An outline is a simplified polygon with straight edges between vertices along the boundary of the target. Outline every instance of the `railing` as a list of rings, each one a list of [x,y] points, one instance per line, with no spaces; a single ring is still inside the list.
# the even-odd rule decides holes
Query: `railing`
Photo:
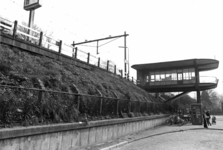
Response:
[[[32,43],[36,43],[39,44],[40,36],[43,36],[40,34],[42,34],[41,32],[28,27],[22,24],[16,22],[14,26],[14,28],[17,28],[15,32],[16,32],[17,35],[22,37],[24,40],[28,40],[32,42]]]
[[[132,113],[130,117],[147,115],[161,113],[166,113],[171,110],[169,110],[168,105],[161,103],[157,103],[134,101],[131,100],[108,97],[103,97],[95,95],[89,95],[56,91],[47,90],[32,88],[27,88],[12,86],[4,85],[0,85],[0,126],[7,124],[31,125],[53,123],[67,122],[80,121],[78,116],[87,116],[88,120],[97,120],[102,118],[107,119],[121,117],[129,117],[130,113]]]
[[[218,84],[218,79],[216,77],[210,76],[200,76],[199,79],[200,83],[213,83]]]
[[[90,54],[89,63],[95,66],[98,66],[99,62],[98,64],[99,60],[99,57],[98,57],[91,55]]]
[[[13,27],[14,23],[6,19],[0,17],[0,30],[4,32],[5,32],[6,29],[6,33],[8,30],[9,32],[7,33],[12,35]]]
[[[40,39],[39,44],[40,42],[39,46],[41,46],[45,48],[53,50],[57,52],[61,52],[61,46],[62,48],[61,44],[62,46],[62,41],[58,40],[57,40],[54,38],[50,37],[46,35],[43,35],[42,40],[40,38],[39,41]]]
[[[138,80],[139,83],[138,84],[144,85],[148,83],[151,86],[167,85],[175,85],[182,84],[180,85],[185,84],[195,84],[196,82],[196,77],[193,77],[189,79],[177,80],[165,80],[155,81],[151,81],[147,79],[143,80]],[[216,77],[208,76],[199,76],[199,83],[212,83],[216,84],[218,83],[218,79]],[[181,83],[177,83],[180,81],[182,81]]]
[[[3,18],[0,18],[0,28],[3,32],[4,30],[2,29],[7,29],[7,33],[15,38],[19,38],[28,42],[30,42],[39,46],[42,47],[58,52],[59,55],[62,54],[69,56],[87,63],[98,67],[108,71],[126,79],[134,83],[136,83],[137,82],[133,82],[134,78],[129,76],[129,75],[124,76],[123,70],[117,68],[117,65],[110,61],[102,59],[92,55],[91,54],[79,49],[76,47],[71,46],[71,44],[67,44],[62,41],[46,35],[41,31],[38,31],[21,24],[16,21],[12,22]]]

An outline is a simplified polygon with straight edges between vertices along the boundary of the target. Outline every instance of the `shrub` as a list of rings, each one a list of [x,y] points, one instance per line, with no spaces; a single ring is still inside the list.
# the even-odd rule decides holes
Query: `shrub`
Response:
[[[1,63],[0,66],[0,71],[5,75],[9,75],[9,73],[12,69],[10,65],[6,63]]]

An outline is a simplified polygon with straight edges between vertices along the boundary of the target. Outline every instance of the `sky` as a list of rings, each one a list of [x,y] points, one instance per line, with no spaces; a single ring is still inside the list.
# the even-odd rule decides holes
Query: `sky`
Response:
[[[35,11],[35,23],[45,31],[52,31],[55,38],[63,40],[64,43],[70,44],[74,41],[79,42],[112,36],[123,35],[125,31],[129,35],[127,38],[127,45],[129,53],[129,59],[130,65],[145,63],[150,63],[188,59],[201,59],[203,58],[220,60],[218,69],[202,73],[199,75],[208,76],[216,76],[219,80],[218,88],[216,89],[219,93],[223,93],[223,66],[221,63],[223,59],[222,51],[223,47],[223,0],[132,0],[59,0],[42,0],[42,7]],[[29,12],[23,9],[23,0],[0,0],[0,15],[5,17],[11,20],[15,20],[28,22],[28,18]],[[124,38],[120,38],[112,42],[103,46],[99,47],[99,57],[105,60],[109,59],[115,62],[121,70],[124,68],[124,49],[119,47],[124,45]],[[92,43],[85,46],[80,46],[79,49],[89,52],[96,57],[96,48],[86,46],[96,46],[96,43]],[[136,71],[130,68],[130,75],[136,77]],[[108,41],[99,42],[100,45]]]

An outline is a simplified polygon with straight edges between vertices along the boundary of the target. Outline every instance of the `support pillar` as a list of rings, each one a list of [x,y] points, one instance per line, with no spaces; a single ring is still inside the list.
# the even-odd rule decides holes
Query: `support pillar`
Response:
[[[197,103],[201,103],[200,92],[200,90],[195,91],[197,92]]]
[[[201,103],[200,94],[200,90],[199,85],[200,81],[199,72],[196,60],[194,60],[195,72],[195,76],[196,82],[195,87],[196,85],[197,99],[197,103]]]

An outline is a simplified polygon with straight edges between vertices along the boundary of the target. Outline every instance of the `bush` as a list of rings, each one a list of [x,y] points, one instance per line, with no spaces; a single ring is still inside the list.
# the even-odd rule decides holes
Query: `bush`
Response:
[[[5,75],[9,75],[9,73],[12,69],[10,65],[6,63],[1,63],[0,66],[0,72],[1,72]]]

